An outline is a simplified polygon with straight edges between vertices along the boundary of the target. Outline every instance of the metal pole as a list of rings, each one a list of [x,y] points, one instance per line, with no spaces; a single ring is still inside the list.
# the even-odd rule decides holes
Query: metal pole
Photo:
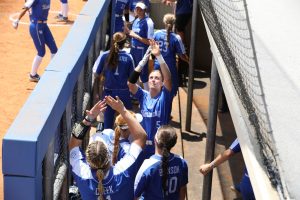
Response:
[[[187,106],[186,113],[186,125],[185,129],[188,131],[192,130],[191,129],[191,122],[192,110],[193,90],[194,70],[195,63],[196,43],[196,37],[198,12],[199,12],[198,6],[198,2],[199,1],[195,0],[193,2],[193,9],[192,22],[191,39],[190,52],[189,71],[188,90]]]
[[[215,62],[213,57],[212,63],[211,78],[210,94],[209,101],[209,111],[207,132],[207,136],[205,154],[205,163],[209,163],[210,162],[214,159],[215,141],[216,134],[217,114],[218,104],[219,94],[220,84],[220,80],[216,66]],[[206,175],[203,180],[203,185],[202,200],[210,200],[211,198],[211,191],[212,181],[213,171],[212,171]]]
[[[44,198],[42,199],[48,200],[53,199],[53,194],[54,170],[54,143],[55,139],[54,136],[51,140],[50,144],[49,144],[47,152],[44,158],[43,165],[43,192]]]

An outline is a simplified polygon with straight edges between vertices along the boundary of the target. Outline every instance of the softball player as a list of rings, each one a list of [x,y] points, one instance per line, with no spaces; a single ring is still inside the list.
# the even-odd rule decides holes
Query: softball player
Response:
[[[165,25],[165,29],[160,30],[155,32],[154,36],[154,40],[158,42],[162,56],[163,56],[171,72],[172,76],[172,95],[176,96],[178,89],[178,74],[176,64],[176,54],[178,54],[183,61],[189,62],[189,59],[186,53],[185,48],[181,39],[180,36],[172,31],[175,21],[175,16],[172,14],[166,14],[163,19],[163,21]],[[154,67],[155,69],[159,69],[159,64],[157,60],[155,60],[155,64]]]
[[[152,20],[153,19],[151,19],[145,15],[146,9],[147,8],[145,4],[139,1],[136,5],[136,11],[138,18],[134,21],[132,26],[132,30],[129,31],[128,28],[125,32],[129,33],[129,36],[132,38],[131,43],[131,48],[130,52],[132,55],[135,63],[138,63],[143,57],[149,45],[149,39],[153,39],[154,29],[154,24]],[[148,82],[148,64],[146,64],[141,73],[141,77],[140,77],[142,82],[145,90],[149,90],[147,82]]]
[[[129,7],[129,0],[116,0],[115,5],[115,18],[114,33],[117,32],[124,32],[124,23],[123,19],[124,9],[125,11],[126,7]]]
[[[147,136],[147,145],[144,151],[147,159],[154,154],[155,150],[154,143],[154,137],[159,127],[169,123],[169,115],[171,108],[170,102],[172,98],[171,93],[172,86],[171,75],[169,69],[160,53],[159,47],[153,39],[150,43],[152,50],[152,54],[156,56],[157,59],[160,64],[161,71],[157,70],[152,71],[149,76],[149,92],[144,90],[139,86],[136,83],[139,77],[141,69],[145,64],[149,58],[150,54],[146,53],[142,60],[135,69],[135,70],[131,75],[129,79],[128,85],[131,93],[139,100],[140,104],[140,110],[143,117],[142,126],[146,130]]]
[[[51,52],[51,58],[53,58],[57,51],[57,47],[51,32],[47,24],[47,20],[50,7],[50,0],[27,0],[24,5],[23,10],[19,15],[17,20],[13,21],[13,28],[17,29],[19,21],[24,15],[29,10],[30,23],[29,30],[35,46],[38,52],[33,61],[31,71],[29,75],[29,80],[37,83],[40,79],[40,77],[37,73],[39,67],[45,54],[45,44],[48,46]]]
[[[117,115],[115,123],[116,126],[115,130],[109,129],[104,129],[103,131],[99,131],[92,135],[89,142],[90,143],[97,140],[104,140],[108,146],[109,151],[112,156],[112,163],[113,165],[122,158],[124,157],[127,152],[129,152],[130,144],[129,138],[130,132],[129,132],[127,123],[121,115]],[[140,122],[142,121],[142,117],[140,114],[136,114],[131,111],[128,111]]]
[[[68,10],[69,12],[68,0],[60,0],[61,4],[61,9],[60,13],[55,17],[57,18],[59,22],[67,22],[68,20]]]
[[[177,137],[175,129],[168,125],[164,125],[159,128],[156,134],[155,139],[155,143],[156,153],[149,158],[145,160],[139,170],[135,179],[134,190],[136,198],[141,197],[140,199],[159,200],[174,200],[185,199],[186,191],[186,186],[188,182],[188,168],[187,164],[185,160],[179,156],[172,153],[169,151],[173,148],[177,141]]]
[[[81,151],[80,146],[85,135],[86,131],[91,123],[85,119],[72,130],[72,137],[69,142],[70,156],[70,162],[74,179],[79,189],[82,199],[91,200],[96,199],[127,200],[132,200],[134,196],[134,178],[141,164],[140,159],[137,159],[141,153],[145,145],[146,138],[146,134],[139,122],[135,119],[131,113],[127,111],[122,102],[119,98],[115,99],[109,96],[104,101],[97,103],[90,111],[86,111],[90,118],[95,118],[99,113],[105,109],[105,103],[106,103],[118,112],[119,112],[124,119],[126,121],[131,134],[132,140],[129,151],[124,157],[113,166],[111,165],[109,152],[107,144],[102,140],[92,142],[88,146],[85,154]]]
[[[229,148],[230,149],[225,150],[224,153],[218,155],[212,162],[208,164],[204,164],[200,166],[200,172],[205,175],[211,171],[215,167],[216,167],[224,162],[237,153],[241,152],[240,144],[239,143],[238,139],[235,139],[234,141]],[[251,200],[255,200],[254,192],[253,191],[249,176],[246,167],[244,170],[242,179],[239,185],[237,185],[234,189],[239,191],[240,192],[241,192],[243,199]]]
[[[104,52],[100,54],[95,63],[94,68],[96,69],[95,76],[99,76],[102,72],[105,78],[104,85],[104,97],[109,95],[114,97],[117,96],[123,101],[127,109],[131,109],[132,107],[129,90],[127,85],[127,81],[129,76],[134,69],[134,62],[132,57],[130,54],[123,50],[126,40],[126,34],[118,32],[113,35],[113,42],[109,51]],[[104,114],[104,127],[105,129],[109,128],[113,128],[115,111],[111,108],[109,106]]]
[[[150,1],[148,0],[130,0],[129,7],[129,14],[130,16],[129,20],[130,22],[134,22],[133,21],[136,17],[135,9],[138,2],[143,2],[146,6],[146,15],[149,16]]]

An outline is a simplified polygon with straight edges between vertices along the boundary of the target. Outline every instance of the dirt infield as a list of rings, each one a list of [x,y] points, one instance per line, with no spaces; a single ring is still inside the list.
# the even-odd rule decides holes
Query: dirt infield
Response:
[[[1,175],[2,173],[2,139],[28,97],[37,84],[28,81],[28,74],[30,71],[32,61],[36,53],[32,40],[29,34],[28,24],[29,20],[28,13],[23,17],[17,31],[11,26],[11,19],[17,17],[16,13],[20,11],[23,6],[24,1],[14,0],[0,0],[0,53],[1,57],[0,62],[0,90],[1,94],[0,103],[0,134],[1,138],[0,147],[1,152],[0,157],[1,160],[0,165]],[[54,18],[60,9],[60,0],[52,0],[48,23],[58,47],[60,47],[64,39],[67,35],[75,19],[86,2],[79,0],[69,0],[69,18],[70,22],[66,23],[58,23]],[[46,53],[38,73],[42,75],[50,59],[50,53],[47,48]],[[3,199],[3,175],[0,178],[0,199]]]

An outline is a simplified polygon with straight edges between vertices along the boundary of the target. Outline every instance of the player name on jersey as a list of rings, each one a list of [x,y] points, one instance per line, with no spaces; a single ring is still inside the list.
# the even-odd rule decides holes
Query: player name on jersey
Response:
[[[178,174],[179,172],[179,168],[180,170],[179,166],[172,166],[168,168],[168,174],[170,175],[174,174]],[[162,176],[162,172],[163,174],[162,169],[160,169],[159,172],[160,172],[160,176]]]
[[[147,111],[141,111],[142,116],[145,117],[160,117],[161,115],[161,111],[156,111],[152,112],[151,110],[151,112]]]

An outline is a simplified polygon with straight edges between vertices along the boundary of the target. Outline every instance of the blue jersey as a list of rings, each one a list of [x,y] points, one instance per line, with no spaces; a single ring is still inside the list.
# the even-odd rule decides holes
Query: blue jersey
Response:
[[[151,18],[150,18],[146,16],[142,19],[137,18],[133,23],[132,26],[132,31],[134,32],[142,38],[153,39],[154,29],[154,24]],[[141,47],[148,48],[148,45],[145,44],[134,38],[133,37],[131,43],[133,47]],[[144,52],[145,54],[146,50],[146,48]]]
[[[124,27],[123,14],[125,7],[128,7],[129,5],[129,0],[116,0],[115,5],[114,12],[115,10],[115,18],[114,33],[117,32],[122,32],[124,31]]]
[[[119,60],[117,68],[113,70],[108,69],[107,59],[110,51],[106,51],[100,54],[95,63],[96,67],[97,65],[96,73],[99,75],[103,72],[105,79],[104,87],[108,89],[117,90],[128,89],[127,82],[128,79],[131,73],[134,69],[134,62],[132,56],[128,53],[123,50],[119,52]]]
[[[180,36],[174,32],[170,32],[169,39],[169,43],[167,40],[167,31],[165,30],[160,30],[155,32],[154,36],[154,40],[157,41],[160,47],[160,51],[165,61],[168,66],[172,76],[171,75],[172,81],[172,95],[176,95],[178,88],[178,74],[176,64],[176,54],[180,55],[184,55],[186,53],[185,48]],[[159,63],[158,62],[156,58],[155,61],[155,69],[159,69],[160,67]]]
[[[111,156],[114,150],[115,131],[111,129],[105,129],[101,132],[97,132],[90,137],[89,143],[99,140],[103,140],[106,142],[110,154]],[[125,156],[125,154],[129,152],[130,147],[130,143],[128,139],[120,138],[119,141],[119,149],[118,153],[117,160],[118,161]]]
[[[243,199],[251,200],[255,200],[254,192],[253,191],[249,176],[247,170],[246,166],[243,173],[243,176],[241,181],[239,185],[239,186]],[[237,153],[241,152],[240,144],[239,143],[238,139],[235,139],[234,141],[229,148],[235,153]]]
[[[234,141],[229,148],[235,153],[241,152],[240,144],[239,143],[238,139],[235,139]]]
[[[142,199],[153,200],[175,200],[179,199],[180,188],[184,186],[188,183],[188,167],[186,161],[177,155],[171,153],[169,158],[168,165],[168,171],[167,188],[166,190],[168,195],[163,198],[162,179],[161,156],[156,154],[150,157],[150,159],[146,159],[143,163],[136,176],[134,186],[134,193],[136,198],[142,196],[141,200]]]
[[[130,147],[129,151],[122,160],[118,161],[115,166],[111,167],[102,182],[104,189],[104,199],[117,200],[132,200],[134,196],[134,182],[135,176],[140,166],[140,159],[136,160],[142,151],[141,147],[133,143]],[[73,176],[79,189],[81,196],[83,200],[97,200],[99,195],[98,188],[98,180],[96,174],[96,170],[90,168],[88,164],[84,155],[78,147],[74,147],[70,152],[70,162],[72,169]]]
[[[26,1],[26,2],[24,6],[27,8],[30,8],[29,14],[30,18],[30,21],[35,21],[39,20],[46,21],[48,17],[50,6],[50,0],[30,0]]]
[[[192,13],[193,7],[193,0],[177,0],[176,9],[176,15],[184,14],[188,14]]]
[[[150,1],[148,0],[130,0],[129,7],[130,11],[133,12],[134,12],[136,5],[138,2],[142,2],[147,6],[147,10],[149,10],[150,6]]]
[[[129,6],[129,0],[116,0],[115,5],[115,10],[114,8],[115,14],[123,16],[124,9]]]
[[[170,102],[172,97],[171,98],[171,93],[163,86],[162,90],[156,97],[152,98],[151,97],[149,93],[149,92],[144,90],[139,87],[137,92],[134,96],[139,99],[140,105],[140,110],[141,114],[143,117],[142,125],[147,134],[147,140],[145,150],[144,150],[146,158],[148,158],[152,155],[154,154],[155,150],[154,142],[154,138],[158,128],[162,125],[165,125],[169,123],[169,115],[171,108]]]

